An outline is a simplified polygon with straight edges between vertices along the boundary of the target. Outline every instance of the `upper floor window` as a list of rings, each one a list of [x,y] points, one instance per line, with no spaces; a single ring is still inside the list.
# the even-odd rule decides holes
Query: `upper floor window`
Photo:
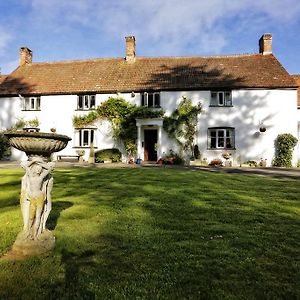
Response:
[[[146,92],[141,94],[141,106],[152,107],[160,107],[160,93],[158,92],[152,93],[148,93]]]
[[[39,96],[37,97],[23,97],[22,100],[22,110],[40,110],[40,98]]]
[[[235,129],[230,127],[224,128],[208,128],[208,149],[234,149],[235,147]]]
[[[88,110],[95,109],[95,95],[78,95],[77,100],[77,109],[80,110]]]
[[[210,106],[232,106],[232,95],[231,91],[212,91],[211,94],[211,99]]]

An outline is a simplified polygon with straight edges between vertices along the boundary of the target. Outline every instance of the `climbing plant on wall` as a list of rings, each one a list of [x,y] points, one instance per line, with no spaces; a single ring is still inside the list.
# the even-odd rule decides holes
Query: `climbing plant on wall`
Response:
[[[128,153],[133,154],[135,150],[136,146],[137,131],[136,122],[136,118],[156,118],[163,117],[164,113],[163,109],[153,109],[146,107],[142,107],[134,105],[129,103],[124,99],[120,97],[110,97],[107,101],[103,102],[96,110],[91,112],[86,115],[82,116],[73,116],[73,126],[77,128],[84,127],[92,124],[98,121],[104,120],[108,120],[111,124],[113,132],[113,136],[117,139],[122,141]]]
[[[164,117],[164,130],[168,133],[169,137],[175,139],[179,145],[181,149],[181,154],[188,152],[192,152],[193,149],[197,126],[197,119],[198,115],[202,112],[202,106],[200,102],[193,106],[192,100],[187,98],[183,96],[181,101],[177,109],[168,117]]]

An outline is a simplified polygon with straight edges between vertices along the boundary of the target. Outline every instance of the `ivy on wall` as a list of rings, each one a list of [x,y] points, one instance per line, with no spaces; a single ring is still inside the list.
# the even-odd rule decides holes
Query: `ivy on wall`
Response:
[[[179,145],[181,150],[181,156],[184,152],[188,152],[192,153],[193,149],[194,143],[197,127],[197,119],[198,115],[202,112],[202,106],[200,102],[196,105],[192,105],[192,100],[187,98],[183,96],[181,101],[177,109],[168,117],[164,117],[164,130],[168,133],[169,137],[175,139]]]
[[[125,148],[129,155],[133,155],[136,151],[136,141],[137,135],[136,118],[160,118],[164,116],[164,111],[161,109],[153,109],[146,107],[142,107],[134,105],[129,103],[124,99],[120,97],[110,97],[107,101],[103,102],[96,110],[91,112],[86,115],[82,116],[73,116],[73,127],[78,128],[85,127],[94,123],[98,121],[107,120],[111,123],[114,138],[121,140],[124,144]]]

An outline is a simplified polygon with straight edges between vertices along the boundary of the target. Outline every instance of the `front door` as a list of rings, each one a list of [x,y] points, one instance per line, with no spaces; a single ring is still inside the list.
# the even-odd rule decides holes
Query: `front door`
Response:
[[[157,151],[156,147],[157,143],[157,130],[155,129],[145,129],[144,132],[144,160],[147,161],[157,161]]]

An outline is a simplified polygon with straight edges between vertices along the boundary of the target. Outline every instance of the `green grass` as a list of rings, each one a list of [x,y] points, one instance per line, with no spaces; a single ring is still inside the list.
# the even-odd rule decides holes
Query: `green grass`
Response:
[[[0,261],[0,299],[290,299],[300,299],[300,187],[299,180],[187,170],[142,168],[138,169],[57,169],[54,173],[53,206],[48,225],[57,238],[55,250],[44,257],[34,257],[21,261]],[[0,256],[9,250],[22,226],[21,214],[18,201],[22,169],[0,170]]]

